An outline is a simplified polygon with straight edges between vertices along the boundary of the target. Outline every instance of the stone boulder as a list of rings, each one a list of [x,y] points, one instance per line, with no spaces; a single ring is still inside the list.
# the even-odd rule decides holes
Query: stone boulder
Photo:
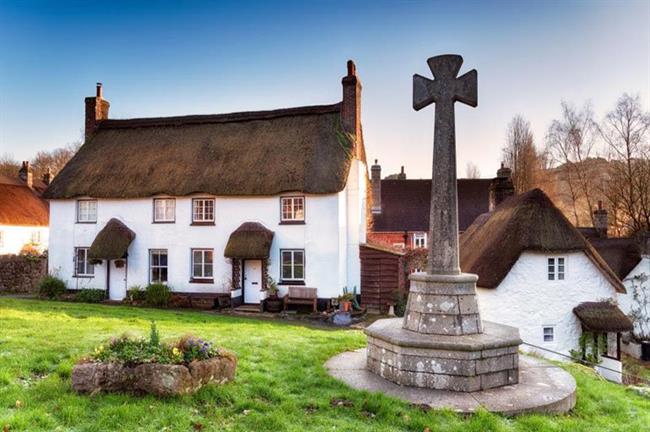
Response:
[[[236,357],[230,353],[222,356],[206,360],[192,362],[188,365],[180,365],[149,363],[132,366],[115,363],[82,362],[75,365],[72,371],[72,389],[79,393],[116,392],[124,392],[147,393],[159,396],[172,396],[193,393],[208,383],[222,384],[234,379],[237,361]]]

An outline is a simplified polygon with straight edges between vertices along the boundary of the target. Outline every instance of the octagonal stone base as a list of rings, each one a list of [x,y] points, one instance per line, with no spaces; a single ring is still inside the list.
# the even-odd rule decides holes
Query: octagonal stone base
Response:
[[[483,333],[459,336],[423,334],[404,329],[400,318],[378,320],[365,330],[368,337],[367,362],[367,369],[393,383],[406,386],[467,392],[477,391],[514,384],[518,383],[518,347],[522,342],[517,328],[489,322],[483,322]]]

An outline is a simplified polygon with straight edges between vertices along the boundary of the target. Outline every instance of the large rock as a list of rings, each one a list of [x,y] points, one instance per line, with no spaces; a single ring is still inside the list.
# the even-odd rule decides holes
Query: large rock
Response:
[[[117,363],[80,363],[74,366],[72,373],[72,389],[79,393],[116,392],[141,392],[153,394],[159,396],[169,396],[193,393],[206,384],[212,383],[221,384],[233,380],[235,375],[237,360],[233,354],[229,354],[202,361],[195,361],[187,365],[175,365],[150,363],[134,366],[128,366]]]

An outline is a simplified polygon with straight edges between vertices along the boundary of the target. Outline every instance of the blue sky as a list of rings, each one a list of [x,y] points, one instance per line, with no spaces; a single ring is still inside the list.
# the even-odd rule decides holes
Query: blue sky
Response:
[[[519,112],[531,120],[538,145],[543,143],[543,136],[551,120],[559,115],[561,99],[581,104],[589,99],[599,117],[612,107],[621,92],[639,93],[646,108],[650,103],[650,1],[508,2],[348,2],[322,1],[294,2],[110,1],[0,1],[0,152],[25,160],[39,150],[57,148],[80,138],[83,126],[83,97],[93,95],[95,82],[103,81],[105,97],[111,102],[110,117],[119,118],[230,112],[338,102],[341,97],[340,78],[344,75],[346,59],[354,59],[363,84],[363,127],[369,159],[379,158],[387,175],[405,165],[410,178],[430,177],[433,127],[433,108],[414,112],[411,106],[412,74],[431,75],[425,62],[429,56],[445,53],[460,53],[466,60],[462,71],[477,68],[479,79],[479,104],[476,109],[456,104],[459,175],[464,175],[466,161],[477,163],[483,176],[492,176],[499,163],[507,122]]]

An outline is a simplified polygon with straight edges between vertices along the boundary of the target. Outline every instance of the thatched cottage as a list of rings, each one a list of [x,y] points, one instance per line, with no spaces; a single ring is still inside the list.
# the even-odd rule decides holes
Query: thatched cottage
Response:
[[[79,151],[54,180],[45,194],[50,201],[51,234],[48,267],[64,279],[69,288],[93,288],[107,290],[111,299],[123,299],[128,287],[164,281],[176,292],[226,294],[236,303],[258,304],[265,298],[269,277],[278,283],[282,295],[292,284],[316,288],[319,299],[338,297],[344,287],[360,286],[359,244],[365,241],[367,172],[361,125],[361,84],[352,60],[342,81],[343,95],[341,103],[265,111],[161,118],[109,119],[109,103],[103,98],[100,84],[95,97],[86,98],[86,141]]]

